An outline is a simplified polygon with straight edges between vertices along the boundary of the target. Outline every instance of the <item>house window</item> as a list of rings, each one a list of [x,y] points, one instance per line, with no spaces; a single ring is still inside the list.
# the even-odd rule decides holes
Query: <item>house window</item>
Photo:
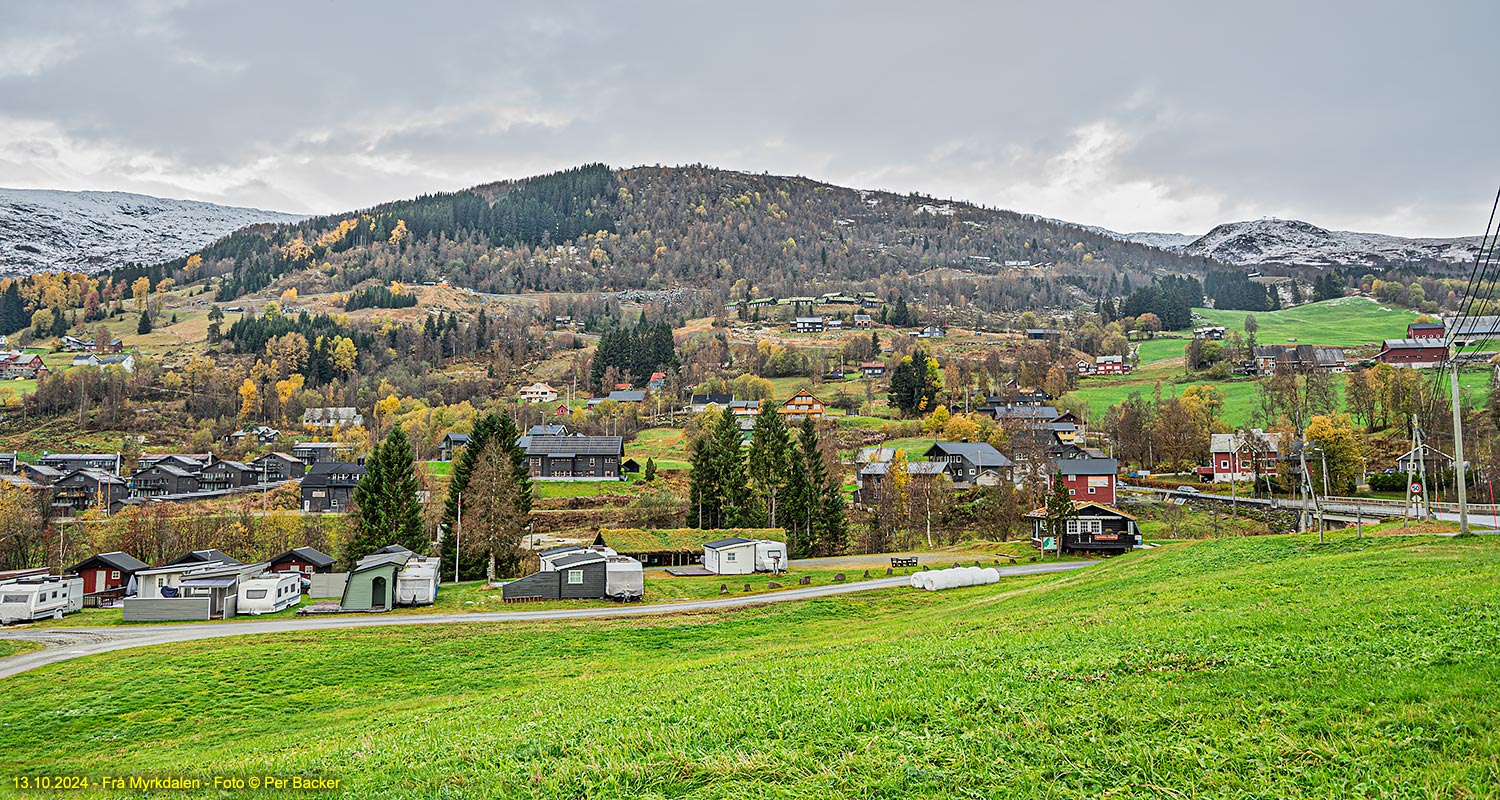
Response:
[[[584,572],[580,569],[567,570],[567,583],[570,585],[581,585],[584,581]]]
[[[1066,533],[1075,535],[1087,533],[1090,534],[1103,533],[1103,527],[1102,520],[1098,519],[1084,519],[1075,518],[1066,520]]]
[[[119,570],[111,571],[110,576],[111,580],[118,580],[121,578],[121,574]]]
[[[1220,464],[1221,469],[1229,469],[1229,461],[1223,459]]]
[[[733,552],[729,552],[725,554],[725,561],[735,561],[737,553]]]
[[[1072,496],[1076,495],[1076,490],[1074,489],[1069,489],[1069,493],[1071,497]]]
[[[1088,494],[1092,495],[1096,493],[1096,488],[1092,486],[1091,485],[1088,489]]]

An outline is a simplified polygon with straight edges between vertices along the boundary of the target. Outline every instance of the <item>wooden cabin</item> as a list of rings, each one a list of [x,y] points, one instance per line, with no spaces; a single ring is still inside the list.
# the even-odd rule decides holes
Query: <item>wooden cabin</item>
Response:
[[[1065,520],[1061,546],[1062,552],[1124,553],[1134,548],[1141,540],[1135,517],[1103,503],[1087,501],[1073,501],[1074,514]],[[1052,536],[1045,506],[1025,515],[1033,524],[1032,544],[1040,548],[1044,539]]]

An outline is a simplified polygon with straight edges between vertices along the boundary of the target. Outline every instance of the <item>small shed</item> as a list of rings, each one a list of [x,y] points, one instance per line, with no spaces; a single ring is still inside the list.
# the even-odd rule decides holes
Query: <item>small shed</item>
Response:
[[[396,587],[398,574],[412,556],[410,552],[375,553],[359,560],[348,576],[340,603],[342,609],[346,611],[384,611],[394,607],[396,599]]]
[[[290,572],[308,575],[331,572],[335,562],[334,558],[311,547],[297,547],[289,550],[271,559],[269,571],[276,573]]]
[[[583,549],[558,555],[551,559],[551,569],[540,571],[502,585],[502,597],[506,600],[541,599],[612,599],[624,601],[640,600],[644,589],[643,567],[639,561],[631,557],[618,555],[608,548]]]
[[[83,580],[84,605],[97,606],[102,601],[123,597],[130,587],[136,572],[147,568],[146,564],[124,552],[116,551],[94,555],[70,567],[67,573],[76,575]]]
[[[719,575],[750,574],[756,571],[756,541],[738,536],[704,543],[703,567],[711,572]]]

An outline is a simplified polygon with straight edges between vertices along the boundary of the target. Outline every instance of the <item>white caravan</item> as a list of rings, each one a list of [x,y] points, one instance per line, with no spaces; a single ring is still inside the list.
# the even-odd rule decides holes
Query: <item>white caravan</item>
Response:
[[[84,592],[82,578],[68,577],[61,578],[48,576],[19,579],[0,585],[0,623],[9,624],[49,618],[60,619],[65,615],[82,609]]]
[[[301,597],[300,578],[299,573],[270,573],[257,577],[240,580],[236,607],[237,613],[256,615],[279,612],[300,602]]]

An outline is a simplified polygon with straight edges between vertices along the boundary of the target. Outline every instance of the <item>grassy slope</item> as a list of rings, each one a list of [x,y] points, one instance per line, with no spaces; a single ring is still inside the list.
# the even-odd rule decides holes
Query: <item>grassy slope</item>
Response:
[[[1500,785],[1500,663],[1500,541],[1409,538],[1317,545],[1311,538],[1264,537],[1175,545],[1064,576],[1039,577],[935,594],[904,590],[755,610],[634,621],[323,632],[186,644],[106,654],[8,679],[0,717],[0,773],[162,771],[323,772],[360,797],[896,797],[1480,796]]]
[[[1296,343],[1348,347],[1364,345],[1378,345],[1384,339],[1405,337],[1407,324],[1416,318],[1417,314],[1397,307],[1385,306],[1363,297],[1346,297],[1273,312],[1256,313],[1258,342],[1262,344],[1284,344],[1295,338]],[[1249,312],[1194,309],[1212,324],[1242,331],[1245,318]]]

